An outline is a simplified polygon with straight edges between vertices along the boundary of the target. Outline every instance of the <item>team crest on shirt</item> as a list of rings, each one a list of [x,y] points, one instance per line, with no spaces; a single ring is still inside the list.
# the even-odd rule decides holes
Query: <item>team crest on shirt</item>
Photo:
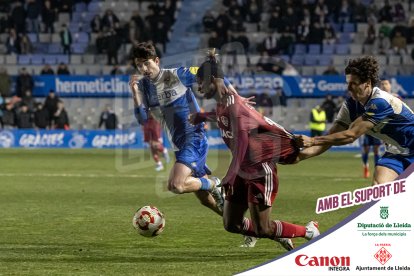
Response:
[[[221,116],[220,119],[224,126],[228,127],[228,118],[224,116]]]
[[[171,78],[169,76],[165,78],[164,81],[164,87],[167,88],[172,86]]]
[[[377,107],[373,102],[369,107],[369,109],[374,110],[378,109],[377,108]]]

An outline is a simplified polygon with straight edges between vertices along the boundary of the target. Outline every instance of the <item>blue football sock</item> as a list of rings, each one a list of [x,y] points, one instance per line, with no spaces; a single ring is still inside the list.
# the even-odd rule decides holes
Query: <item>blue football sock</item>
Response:
[[[201,185],[200,190],[210,191],[211,189],[212,184],[208,179],[204,178],[199,178],[201,182]]]
[[[366,153],[362,153],[362,160],[364,165],[366,166],[368,163],[368,154]]]

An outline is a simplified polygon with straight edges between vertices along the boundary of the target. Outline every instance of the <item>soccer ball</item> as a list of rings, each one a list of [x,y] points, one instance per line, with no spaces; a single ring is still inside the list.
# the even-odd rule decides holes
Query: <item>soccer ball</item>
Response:
[[[153,206],[144,206],[137,211],[134,216],[132,221],[133,227],[137,230],[140,235],[147,237],[154,237],[160,234],[163,230],[165,226],[165,219],[163,213],[157,208]]]

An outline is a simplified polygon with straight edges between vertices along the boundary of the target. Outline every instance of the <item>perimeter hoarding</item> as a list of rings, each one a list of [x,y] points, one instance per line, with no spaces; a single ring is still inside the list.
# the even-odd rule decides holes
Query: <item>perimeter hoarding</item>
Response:
[[[311,76],[307,77],[297,76],[281,76],[268,74],[250,76],[242,75],[229,77],[229,79],[237,88],[241,94],[254,92],[259,93],[265,92],[271,94],[275,93],[277,88],[282,88],[286,96],[291,97],[304,97],[308,98],[317,97],[323,97],[328,94],[335,96],[343,96],[347,90],[347,85],[343,76]],[[129,97],[130,95],[128,82],[130,77],[125,75],[109,76],[75,76],[60,75],[56,76],[34,76],[35,86],[33,92],[34,97],[45,97],[52,88],[60,97]],[[410,98],[414,96],[414,77],[399,77],[390,78],[393,91],[404,97]]]

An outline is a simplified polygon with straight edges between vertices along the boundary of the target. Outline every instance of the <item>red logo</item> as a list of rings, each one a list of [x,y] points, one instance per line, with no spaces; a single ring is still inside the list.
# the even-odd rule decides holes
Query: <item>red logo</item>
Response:
[[[383,246],[374,256],[383,266],[392,256]]]
[[[312,256],[312,257],[302,254],[295,257],[295,263],[299,266],[335,266],[333,267],[340,266],[350,266],[350,258],[349,256],[345,257],[344,256],[340,257],[324,257],[326,256],[318,257]]]

